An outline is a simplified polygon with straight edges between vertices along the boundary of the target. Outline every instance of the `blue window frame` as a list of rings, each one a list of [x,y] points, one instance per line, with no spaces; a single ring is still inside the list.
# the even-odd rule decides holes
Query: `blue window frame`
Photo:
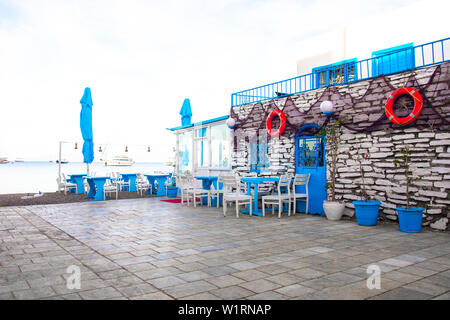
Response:
[[[415,57],[413,43],[410,43],[402,45],[372,52],[372,58],[378,58],[372,60],[372,70],[373,76],[377,76],[385,74],[390,74],[400,72],[407,70],[414,69],[415,67]]]
[[[315,88],[326,87],[330,85],[335,85],[344,84],[358,79],[356,64],[358,59],[354,58],[332,64],[311,69],[314,76],[314,80]]]
[[[197,150],[197,157],[198,165],[199,167],[203,167],[207,165],[208,163],[207,159],[208,157],[208,153],[209,151],[207,141],[207,128],[199,128],[201,129],[196,129]]]
[[[298,154],[297,161],[298,159],[297,167],[324,167],[324,137],[300,137],[297,142],[298,144]]]
[[[268,144],[266,143],[250,143],[250,172],[258,172],[258,173],[263,171],[268,170],[269,165],[268,152]]]

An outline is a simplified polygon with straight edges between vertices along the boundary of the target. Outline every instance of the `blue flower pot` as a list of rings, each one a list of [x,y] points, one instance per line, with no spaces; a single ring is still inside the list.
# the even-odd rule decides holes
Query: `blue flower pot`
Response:
[[[399,219],[400,231],[408,233],[417,233],[421,232],[423,208],[409,207],[411,208],[401,207],[396,208],[398,215]]]
[[[167,187],[167,196],[170,197],[176,197],[178,193],[178,188],[176,187],[171,186]]]
[[[360,201],[353,201],[352,203],[354,204],[357,221],[358,224],[364,226],[373,226],[377,224],[379,212],[379,208],[382,202],[374,200],[364,201]]]

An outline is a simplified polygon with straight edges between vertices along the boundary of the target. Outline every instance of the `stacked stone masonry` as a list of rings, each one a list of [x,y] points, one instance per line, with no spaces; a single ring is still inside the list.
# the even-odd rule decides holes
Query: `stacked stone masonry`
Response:
[[[260,174],[266,176],[278,176],[282,173],[295,173],[295,134],[302,125],[312,123],[322,126],[328,118],[321,113],[319,106],[322,101],[329,100],[333,102],[336,116],[347,119],[346,123],[351,130],[344,128],[341,137],[337,169],[336,194],[338,199],[345,201],[347,214],[352,216],[354,212],[352,201],[360,199],[359,194],[362,181],[356,155],[366,153],[371,156],[363,163],[366,189],[372,198],[381,201],[380,219],[397,220],[396,207],[406,205],[405,177],[403,170],[395,167],[394,160],[401,156],[400,149],[407,144],[411,149],[411,167],[416,180],[412,182],[410,206],[425,207],[423,225],[436,229],[449,230],[450,208],[450,63],[446,62],[440,65],[357,82],[345,85],[318,89],[282,98],[231,108],[231,116],[237,120],[236,137],[249,137],[244,139],[235,138],[232,144],[232,170],[243,173],[249,172],[249,142],[259,132],[265,134],[265,122],[268,115],[275,107],[281,108],[288,118],[287,129],[280,138],[268,137],[269,147],[269,170]],[[417,120],[408,126],[398,126],[389,121],[384,114],[385,101],[392,91],[403,86],[418,88],[424,98],[424,108]],[[405,116],[409,111],[394,110],[398,116]],[[262,187],[266,191],[274,187],[271,183]]]

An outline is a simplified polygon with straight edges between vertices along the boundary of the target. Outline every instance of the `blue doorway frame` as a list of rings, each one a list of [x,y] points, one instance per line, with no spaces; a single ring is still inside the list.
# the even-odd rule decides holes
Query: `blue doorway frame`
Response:
[[[326,156],[325,137],[312,135],[302,135],[301,133],[311,128],[320,129],[319,125],[313,124],[305,124],[295,136],[295,172],[298,174],[310,174],[310,179],[308,185],[309,200],[308,211],[309,214],[317,214],[324,215],[323,206],[323,201],[327,199],[326,188]],[[305,201],[297,201],[297,211],[301,212],[305,212]],[[296,192],[301,192],[303,191],[297,188]]]

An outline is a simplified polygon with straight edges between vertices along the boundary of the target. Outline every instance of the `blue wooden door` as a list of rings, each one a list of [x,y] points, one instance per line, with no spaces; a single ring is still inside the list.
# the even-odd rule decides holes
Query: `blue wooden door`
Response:
[[[323,201],[326,200],[326,168],[325,145],[325,141],[324,137],[311,135],[302,135],[302,131],[296,135],[295,142],[295,163],[296,161],[295,170],[297,174],[310,174],[310,178],[308,186],[309,198],[308,213],[324,215],[323,208]],[[297,212],[305,212],[305,201],[297,201]],[[316,125],[306,125],[300,130],[311,128],[311,127],[318,128]],[[298,186],[297,192],[301,193],[305,191],[299,188],[305,188],[302,186]]]

